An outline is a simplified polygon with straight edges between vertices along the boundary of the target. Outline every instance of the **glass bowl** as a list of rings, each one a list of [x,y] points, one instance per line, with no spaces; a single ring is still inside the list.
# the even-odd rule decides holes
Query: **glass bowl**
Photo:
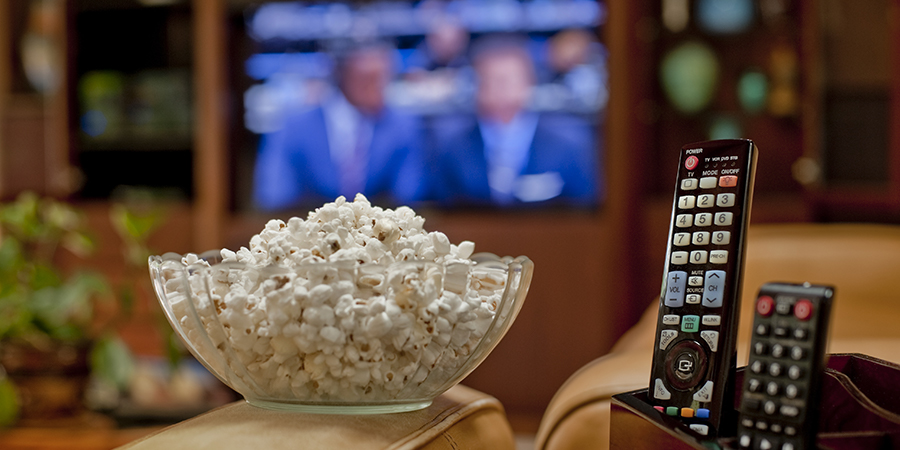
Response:
[[[410,261],[381,264],[346,261],[314,263],[290,267],[272,266],[261,268],[238,262],[222,262],[219,252],[206,252],[196,262],[174,253],[149,257],[150,277],[167,319],[191,353],[213,374],[253,405],[271,409],[324,413],[369,414],[410,411],[428,407],[433,399],[462,380],[482,362],[510,328],[522,306],[532,278],[533,264],[527,257],[501,257],[483,252],[472,256],[471,264]]]

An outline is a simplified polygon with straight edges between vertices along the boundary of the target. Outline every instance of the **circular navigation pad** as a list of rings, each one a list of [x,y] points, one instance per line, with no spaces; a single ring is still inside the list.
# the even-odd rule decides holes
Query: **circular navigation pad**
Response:
[[[684,340],[671,347],[667,353],[665,363],[667,380],[672,387],[681,390],[688,390],[694,387],[704,380],[706,374],[708,359],[706,353],[698,342],[691,340]]]

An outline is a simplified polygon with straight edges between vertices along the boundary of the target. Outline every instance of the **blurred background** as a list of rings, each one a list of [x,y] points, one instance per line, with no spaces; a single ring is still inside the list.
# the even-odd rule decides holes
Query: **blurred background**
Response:
[[[660,281],[678,149],[688,142],[734,137],[752,138],[761,149],[751,222],[900,222],[900,37],[897,0],[500,0],[309,2],[253,2],[237,0],[9,0],[0,4],[0,199],[3,203],[0,263],[16,281],[29,274],[23,291],[0,290],[4,309],[21,304],[22,294],[50,287],[64,293],[72,284],[95,308],[82,333],[65,335],[35,309],[0,325],[3,357],[23,342],[71,361],[90,362],[87,412],[60,414],[63,440],[86,421],[107,432],[94,449],[127,441],[158,424],[178,420],[232,399],[172,342],[146,277],[146,255],[241,247],[272,217],[288,219],[345,192],[360,190],[387,207],[407,202],[426,218],[427,229],[444,231],[452,241],[473,240],[477,250],[532,257],[537,267],[528,302],[506,339],[464,383],[501,399],[517,433],[534,433],[550,397],[574,370],[605,353],[655,297]],[[12,354],[2,379],[23,383],[40,377]],[[90,291],[75,276],[87,270],[103,281]],[[19,445],[30,436],[0,431],[0,442]],[[20,417],[16,430],[37,425]]]

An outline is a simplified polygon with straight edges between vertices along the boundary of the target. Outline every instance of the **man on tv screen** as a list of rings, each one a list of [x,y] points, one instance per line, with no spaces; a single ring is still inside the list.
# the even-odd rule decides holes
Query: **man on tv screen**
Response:
[[[288,208],[300,205],[320,204],[342,195],[352,199],[358,192],[389,203],[409,202],[419,199],[423,172],[423,160],[418,119],[389,107],[385,102],[385,90],[393,75],[393,48],[378,44],[367,44],[348,50],[337,58],[335,73],[337,88],[319,106],[285,112],[279,129],[262,135],[254,175],[254,200],[257,206],[267,210]]]
[[[525,44],[517,38],[508,36],[490,36],[477,43],[472,54],[472,64],[477,78],[476,115],[442,119],[434,126],[433,195],[443,204],[520,206],[558,203],[573,206],[595,205],[598,199],[597,161],[594,130],[585,119],[561,113],[538,113],[527,108],[535,82],[535,67]]]

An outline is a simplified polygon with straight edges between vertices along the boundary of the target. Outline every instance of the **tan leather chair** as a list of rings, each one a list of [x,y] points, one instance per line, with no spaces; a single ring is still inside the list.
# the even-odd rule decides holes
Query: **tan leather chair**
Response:
[[[761,285],[771,281],[820,283],[834,285],[836,292],[832,313],[829,352],[853,352],[866,354],[895,362],[900,361],[900,227],[862,224],[790,224],[753,226],[748,233],[742,307],[738,344],[738,367],[746,364],[755,295]],[[609,411],[611,395],[648,387],[658,303],[654,301],[636,325],[623,335],[608,354],[588,364],[571,376],[555,395],[545,413],[536,438],[536,448],[540,450],[582,449],[607,449],[609,437]]]
[[[501,405],[496,399],[473,389],[458,384],[436,399],[430,407],[415,412],[375,415],[345,415],[311,414],[265,410],[250,405],[242,401],[230,404],[172,426],[119,448],[128,450],[161,449],[171,450],[182,449],[282,449],[427,450],[456,450],[461,449],[514,450],[515,442],[512,430]]]

